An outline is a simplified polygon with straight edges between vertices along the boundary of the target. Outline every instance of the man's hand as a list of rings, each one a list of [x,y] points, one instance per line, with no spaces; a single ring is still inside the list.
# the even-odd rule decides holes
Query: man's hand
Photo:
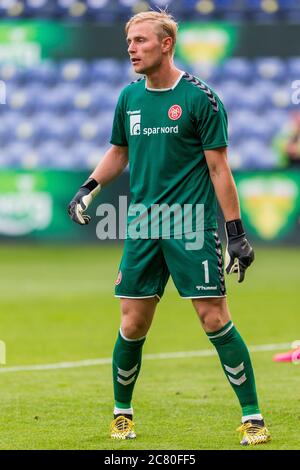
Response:
[[[245,236],[245,232],[242,223],[240,219],[235,220],[226,222],[225,224],[225,228],[227,239],[227,243],[225,255],[225,268],[227,274],[238,273],[238,282],[242,282],[244,280],[245,274],[246,269],[250,266],[254,259],[254,252],[251,246]]]
[[[89,178],[80,188],[71,201],[68,206],[68,212],[72,220],[78,224],[85,225],[89,223],[92,218],[88,215],[84,214],[84,212],[88,207],[93,199],[99,192],[101,190],[101,186],[95,179]]]

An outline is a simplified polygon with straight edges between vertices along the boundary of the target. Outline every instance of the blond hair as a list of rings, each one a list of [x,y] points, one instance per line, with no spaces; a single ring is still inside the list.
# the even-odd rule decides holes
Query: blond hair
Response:
[[[125,29],[127,35],[130,27],[134,24],[141,22],[147,21],[151,21],[155,23],[160,28],[157,32],[158,36],[162,39],[166,37],[171,37],[173,42],[172,49],[172,54],[174,53],[178,29],[178,25],[174,18],[170,14],[163,10],[158,11],[160,12],[154,11],[140,12],[131,17],[126,24]]]

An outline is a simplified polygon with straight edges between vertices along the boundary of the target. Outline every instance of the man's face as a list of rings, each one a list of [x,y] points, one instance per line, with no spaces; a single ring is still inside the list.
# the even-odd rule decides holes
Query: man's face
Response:
[[[164,40],[160,40],[155,28],[158,28],[153,22],[146,21],[134,24],[129,28],[127,36],[128,50],[129,56],[135,72],[141,74],[148,74],[159,68],[163,58]]]

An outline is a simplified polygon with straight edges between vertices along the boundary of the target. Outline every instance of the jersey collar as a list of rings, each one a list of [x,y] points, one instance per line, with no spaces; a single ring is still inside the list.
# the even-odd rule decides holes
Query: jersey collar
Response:
[[[172,87],[166,88],[160,88],[162,89],[155,88],[151,88],[147,87],[147,79],[145,79],[145,89],[149,91],[156,92],[161,92],[174,90],[178,84],[185,73],[184,71],[181,71],[181,73],[177,80],[176,81],[173,85]]]

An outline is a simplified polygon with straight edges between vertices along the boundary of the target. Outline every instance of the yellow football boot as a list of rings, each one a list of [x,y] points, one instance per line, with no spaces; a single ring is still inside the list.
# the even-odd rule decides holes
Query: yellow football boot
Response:
[[[237,430],[241,435],[241,439],[240,444],[244,446],[249,445],[255,445],[268,442],[271,438],[270,434],[268,430],[265,426],[263,420],[249,420],[242,424]]]
[[[110,428],[110,435],[112,439],[132,439],[136,438],[136,435],[134,431],[134,425],[133,420],[123,415],[118,415],[112,422]]]

